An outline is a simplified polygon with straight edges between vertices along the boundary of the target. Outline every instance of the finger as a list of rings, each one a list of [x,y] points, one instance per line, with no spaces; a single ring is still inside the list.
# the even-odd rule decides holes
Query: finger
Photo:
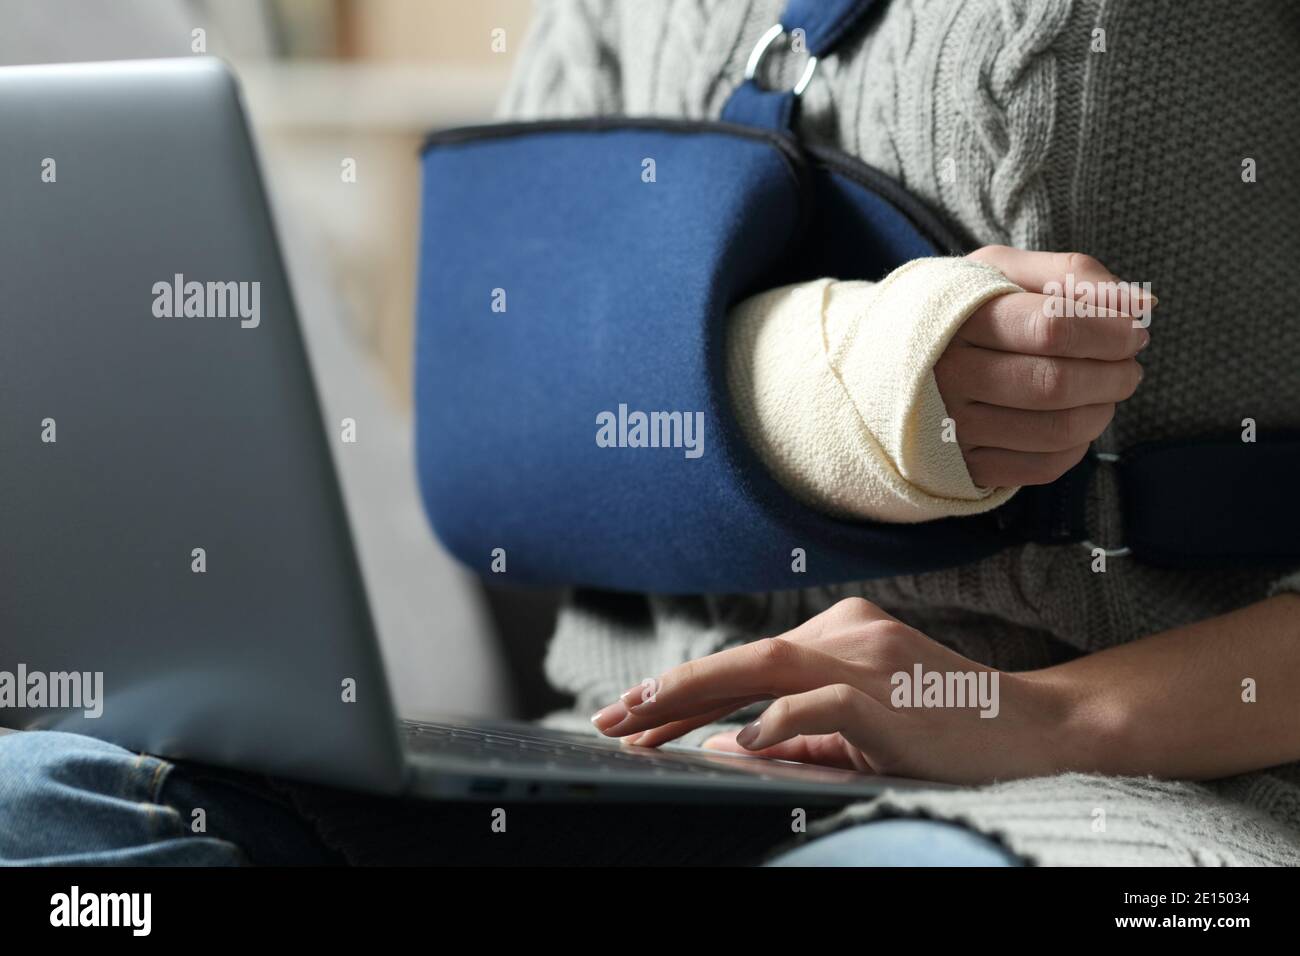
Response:
[[[746,644],[673,667],[660,678],[657,692],[647,699],[635,695],[630,707],[621,699],[596,715],[592,721],[603,734],[623,736],[678,720],[690,718],[718,708],[735,699],[777,697],[848,679],[853,673],[851,664],[801,642],[782,637],[773,637]],[[639,686],[627,693],[640,695]]]
[[[1130,318],[1117,311],[1080,304],[1067,309],[1057,300],[1035,293],[1011,293],[995,297],[980,308],[962,326],[956,335],[959,339],[982,348],[1033,355],[1069,357],[1116,361],[1132,357],[1150,342],[1150,333],[1145,327],[1135,327]]]
[[[1110,306],[1131,316],[1151,307],[1156,303],[1155,296],[1148,296],[1140,284],[1123,281],[1093,256],[1075,252],[1046,252],[1021,250],[1005,246],[988,246],[972,252],[968,258],[988,264],[999,270],[1010,280],[1024,289],[1037,292],[1053,289],[1053,294],[1075,293],[1070,298],[1079,299],[1100,291],[1122,293],[1115,297],[1116,305]],[[1093,300],[1106,305],[1107,294]],[[1055,292],[1058,283],[1061,291]]]
[[[759,718],[738,732],[737,741],[748,752],[763,751],[797,737],[839,733],[862,754],[871,765],[880,766],[888,761],[877,758],[893,749],[889,742],[889,732],[896,720],[896,715],[869,695],[848,684],[835,684],[776,699]]]
[[[972,481],[978,486],[986,488],[1049,484],[1079,463],[1088,452],[1090,444],[1082,444],[1064,452],[1044,453],[1022,452],[996,448],[976,448],[965,450],[963,454]]]
[[[707,749],[831,767],[867,773],[875,773],[874,769],[860,751],[838,733],[797,737],[758,751],[748,750],[736,741],[736,731],[711,736],[703,745]]]
[[[624,743],[641,747],[656,747],[676,739],[701,727],[724,720],[736,711],[761,699],[740,699],[695,717],[672,722],[623,737]],[[620,736],[616,728],[611,728],[610,736]]]
[[[949,411],[956,425],[956,436],[965,454],[970,449],[985,447],[1037,453],[1063,452],[1091,442],[1101,434],[1111,421],[1116,407],[1113,402],[1052,411],[1037,411],[1011,408],[981,403],[967,403]]]
[[[967,258],[994,266],[1012,281],[1026,289],[1037,289],[1050,282],[1060,281],[1068,274],[1074,274],[1078,280],[1097,282],[1120,282],[1119,278],[1095,258],[1084,254],[1028,250],[1002,245],[989,245],[972,252]]]
[[[848,598],[837,602],[829,608],[770,641],[787,641],[817,649],[844,662],[856,660],[854,655],[870,645],[869,626],[885,622],[901,623],[881,608],[862,598]],[[641,732],[641,723],[623,724],[632,713],[646,714],[651,712],[646,705],[657,702],[664,687],[665,678],[646,679],[622,694],[619,700],[593,715],[592,721],[601,732],[614,736]],[[716,707],[726,706],[733,710],[754,702],[778,696],[776,692],[761,692],[713,702]],[[741,656],[764,651],[751,644],[720,653]],[[662,708],[654,708],[654,715],[666,722],[669,712]],[[693,661],[676,669],[677,673],[694,668],[698,662]],[[768,650],[780,651],[769,645]]]
[[[1135,391],[1143,373],[1135,359],[1111,362],[1090,359],[1030,356],[964,345],[947,349],[936,365],[934,372],[941,395],[1000,406],[1032,410],[1056,410],[1086,405],[1113,403],[1128,399]]]

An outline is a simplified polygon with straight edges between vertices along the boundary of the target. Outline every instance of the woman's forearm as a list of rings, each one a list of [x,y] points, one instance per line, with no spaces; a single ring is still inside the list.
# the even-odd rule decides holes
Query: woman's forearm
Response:
[[[1023,676],[1067,699],[1062,736],[1067,768],[1116,774],[1151,774],[1166,778],[1210,779],[1300,760],[1300,595],[1284,594],[1224,615],[1167,631]]]

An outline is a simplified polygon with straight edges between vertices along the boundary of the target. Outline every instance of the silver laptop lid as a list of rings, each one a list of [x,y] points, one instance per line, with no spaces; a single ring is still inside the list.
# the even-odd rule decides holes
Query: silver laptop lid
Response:
[[[86,733],[154,753],[360,788],[392,791],[400,784],[402,763],[393,714],[312,380],[236,86],[219,60],[198,59],[0,68],[0,725]]]

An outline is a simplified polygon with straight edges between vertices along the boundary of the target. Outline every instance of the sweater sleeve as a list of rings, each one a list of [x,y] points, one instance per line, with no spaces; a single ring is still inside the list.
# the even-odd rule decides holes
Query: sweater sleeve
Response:
[[[616,50],[618,23],[616,0],[536,0],[527,34],[520,49],[510,79],[496,109],[499,120],[530,120],[618,113],[622,111],[621,75]]]
[[[819,280],[767,291],[742,302],[730,315],[727,350],[729,389],[741,427],[765,464],[788,490],[811,506],[840,517],[908,523],[988,511],[1008,501],[1017,488],[980,488],[971,480],[932,372],[935,364],[960,325],[989,298],[1021,289],[991,267],[958,258],[932,258],[909,261],[878,283]]]

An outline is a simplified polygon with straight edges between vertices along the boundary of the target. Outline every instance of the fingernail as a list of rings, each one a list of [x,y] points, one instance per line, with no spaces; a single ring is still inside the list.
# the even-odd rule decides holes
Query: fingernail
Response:
[[[736,736],[736,742],[747,749],[756,749],[751,746],[757,741],[760,734],[760,729],[761,717],[746,725]]]
[[[646,732],[640,732],[627,737],[622,738],[622,743],[626,745],[637,745],[640,740],[646,735]]]
[[[1149,346],[1151,339],[1150,333],[1145,328],[1139,328],[1139,344],[1137,350],[1139,352],[1143,350]]]
[[[648,680],[640,683],[627,690],[620,695],[620,700],[629,710],[633,710],[639,706],[654,702],[657,696],[660,684],[657,679],[652,681]]]
[[[642,692],[640,684],[624,692],[619,696],[619,700],[626,706],[630,708],[640,701]]]
[[[625,720],[629,715],[628,708],[620,701],[609,705],[592,715],[591,720],[598,730],[605,732]]]
[[[1145,369],[1139,364],[1139,370],[1138,379],[1139,383],[1144,379],[1145,373]]]
[[[1147,287],[1151,284],[1136,281],[1117,279],[1117,285],[1121,293],[1126,293],[1129,300],[1134,301],[1138,300],[1148,302],[1153,305],[1159,302],[1158,298]]]

